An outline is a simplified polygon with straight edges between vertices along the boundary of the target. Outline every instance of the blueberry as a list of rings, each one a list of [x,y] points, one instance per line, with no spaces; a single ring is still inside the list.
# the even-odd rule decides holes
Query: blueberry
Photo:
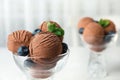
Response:
[[[112,31],[111,31],[107,33],[109,34],[107,35],[112,35],[116,33]]]
[[[33,66],[37,64],[35,63],[34,63],[30,58],[24,61],[24,66],[27,67],[33,67]]]
[[[62,53],[66,53],[68,49],[68,45],[66,43],[62,43],[62,51],[63,49]]]
[[[109,32],[108,33],[104,38],[105,43],[106,42],[110,42],[112,38],[115,33],[116,32],[111,31]]]
[[[112,37],[113,36],[107,35],[104,37],[104,41],[106,42],[110,42]]]
[[[80,34],[83,34],[84,28],[80,28],[79,31]]]
[[[27,56],[29,54],[29,50],[28,47],[24,46],[20,46],[22,47],[19,47],[17,52],[19,56]]]
[[[38,33],[42,31],[39,29],[35,29],[33,33],[32,34],[33,36]]]

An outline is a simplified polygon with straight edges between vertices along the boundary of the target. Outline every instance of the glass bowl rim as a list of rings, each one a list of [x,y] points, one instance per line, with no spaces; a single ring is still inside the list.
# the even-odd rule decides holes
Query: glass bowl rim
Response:
[[[70,51],[70,49],[69,49],[65,52],[67,53],[62,53],[56,56],[55,58],[64,56],[69,55]],[[18,53],[13,53],[12,52],[13,56],[20,57],[26,58],[24,57],[31,58],[42,58],[40,57],[31,57],[27,55],[28,56],[21,56],[16,54]]]

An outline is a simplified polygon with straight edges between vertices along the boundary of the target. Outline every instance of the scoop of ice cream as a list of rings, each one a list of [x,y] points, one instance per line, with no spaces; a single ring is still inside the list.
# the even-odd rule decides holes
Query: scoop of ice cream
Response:
[[[37,70],[41,70],[39,71],[44,70],[48,70],[56,66],[56,62],[50,63],[44,63],[38,64],[34,62],[30,59],[28,59],[24,61],[24,66],[28,69]]]
[[[84,28],[90,23],[95,21],[91,18],[89,17],[85,17],[81,19],[78,23],[78,29],[83,28]]]
[[[48,23],[51,23],[56,25],[56,27],[61,28],[59,24],[53,21],[44,21],[40,27],[38,28],[44,32],[48,31]]]
[[[41,59],[47,59],[45,60],[49,59],[52,60],[53,59],[57,56],[62,53],[62,44],[58,36],[57,37],[54,33],[46,32],[42,32],[36,35],[35,36],[33,40],[32,38],[32,42],[31,40],[29,48],[30,52],[30,57],[32,57],[32,60],[36,63],[41,63]]]
[[[42,64],[37,64],[33,67],[31,68],[34,70],[48,70],[55,67],[56,66],[56,62],[54,63],[46,64],[44,64],[40,63]]]
[[[116,30],[115,25],[110,19],[109,22],[110,22],[108,26],[104,28],[105,32],[105,34],[109,34],[107,33],[112,32],[116,33]]]
[[[104,33],[104,29],[100,26],[102,25],[97,24],[99,23],[92,22],[91,23],[87,25],[83,33],[83,39],[89,44],[94,45],[98,45],[103,43]]]
[[[31,36],[32,38],[32,33],[28,31],[24,30],[19,30],[14,32],[10,34],[9,33],[7,45],[8,49],[14,53],[17,53],[17,51],[20,46],[24,46],[28,47],[30,42]]]
[[[59,24],[53,21],[44,21],[40,27],[38,28],[43,32],[47,32],[48,31],[53,33],[57,35],[57,37],[58,35],[61,41],[63,40],[64,31],[60,26]]]

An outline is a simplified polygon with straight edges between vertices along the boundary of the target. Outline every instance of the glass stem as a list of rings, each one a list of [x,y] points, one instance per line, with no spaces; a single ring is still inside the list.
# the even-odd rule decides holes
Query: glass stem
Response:
[[[90,55],[88,67],[89,73],[92,80],[99,80],[103,79],[106,75],[106,72],[104,64],[105,62],[103,58],[100,56],[103,55],[96,52],[91,52]]]

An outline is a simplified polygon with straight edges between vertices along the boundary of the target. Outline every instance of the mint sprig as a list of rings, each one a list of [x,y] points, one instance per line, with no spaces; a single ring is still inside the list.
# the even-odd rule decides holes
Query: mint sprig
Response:
[[[55,29],[56,25],[55,24],[51,24],[50,22],[47,23],[48,29],[49,32],[53,32]]]
[[[110,21],[105,19],[100,19],[98,23],[104,28],[106,28],[110,23]]]
[[[62,28],[58,28],[55,24],[55,23],[48,22],[47,24],[48,28],[48,31],[53,33],[57,35],[58,36],[63,36],[64,34],[64,30]]]

